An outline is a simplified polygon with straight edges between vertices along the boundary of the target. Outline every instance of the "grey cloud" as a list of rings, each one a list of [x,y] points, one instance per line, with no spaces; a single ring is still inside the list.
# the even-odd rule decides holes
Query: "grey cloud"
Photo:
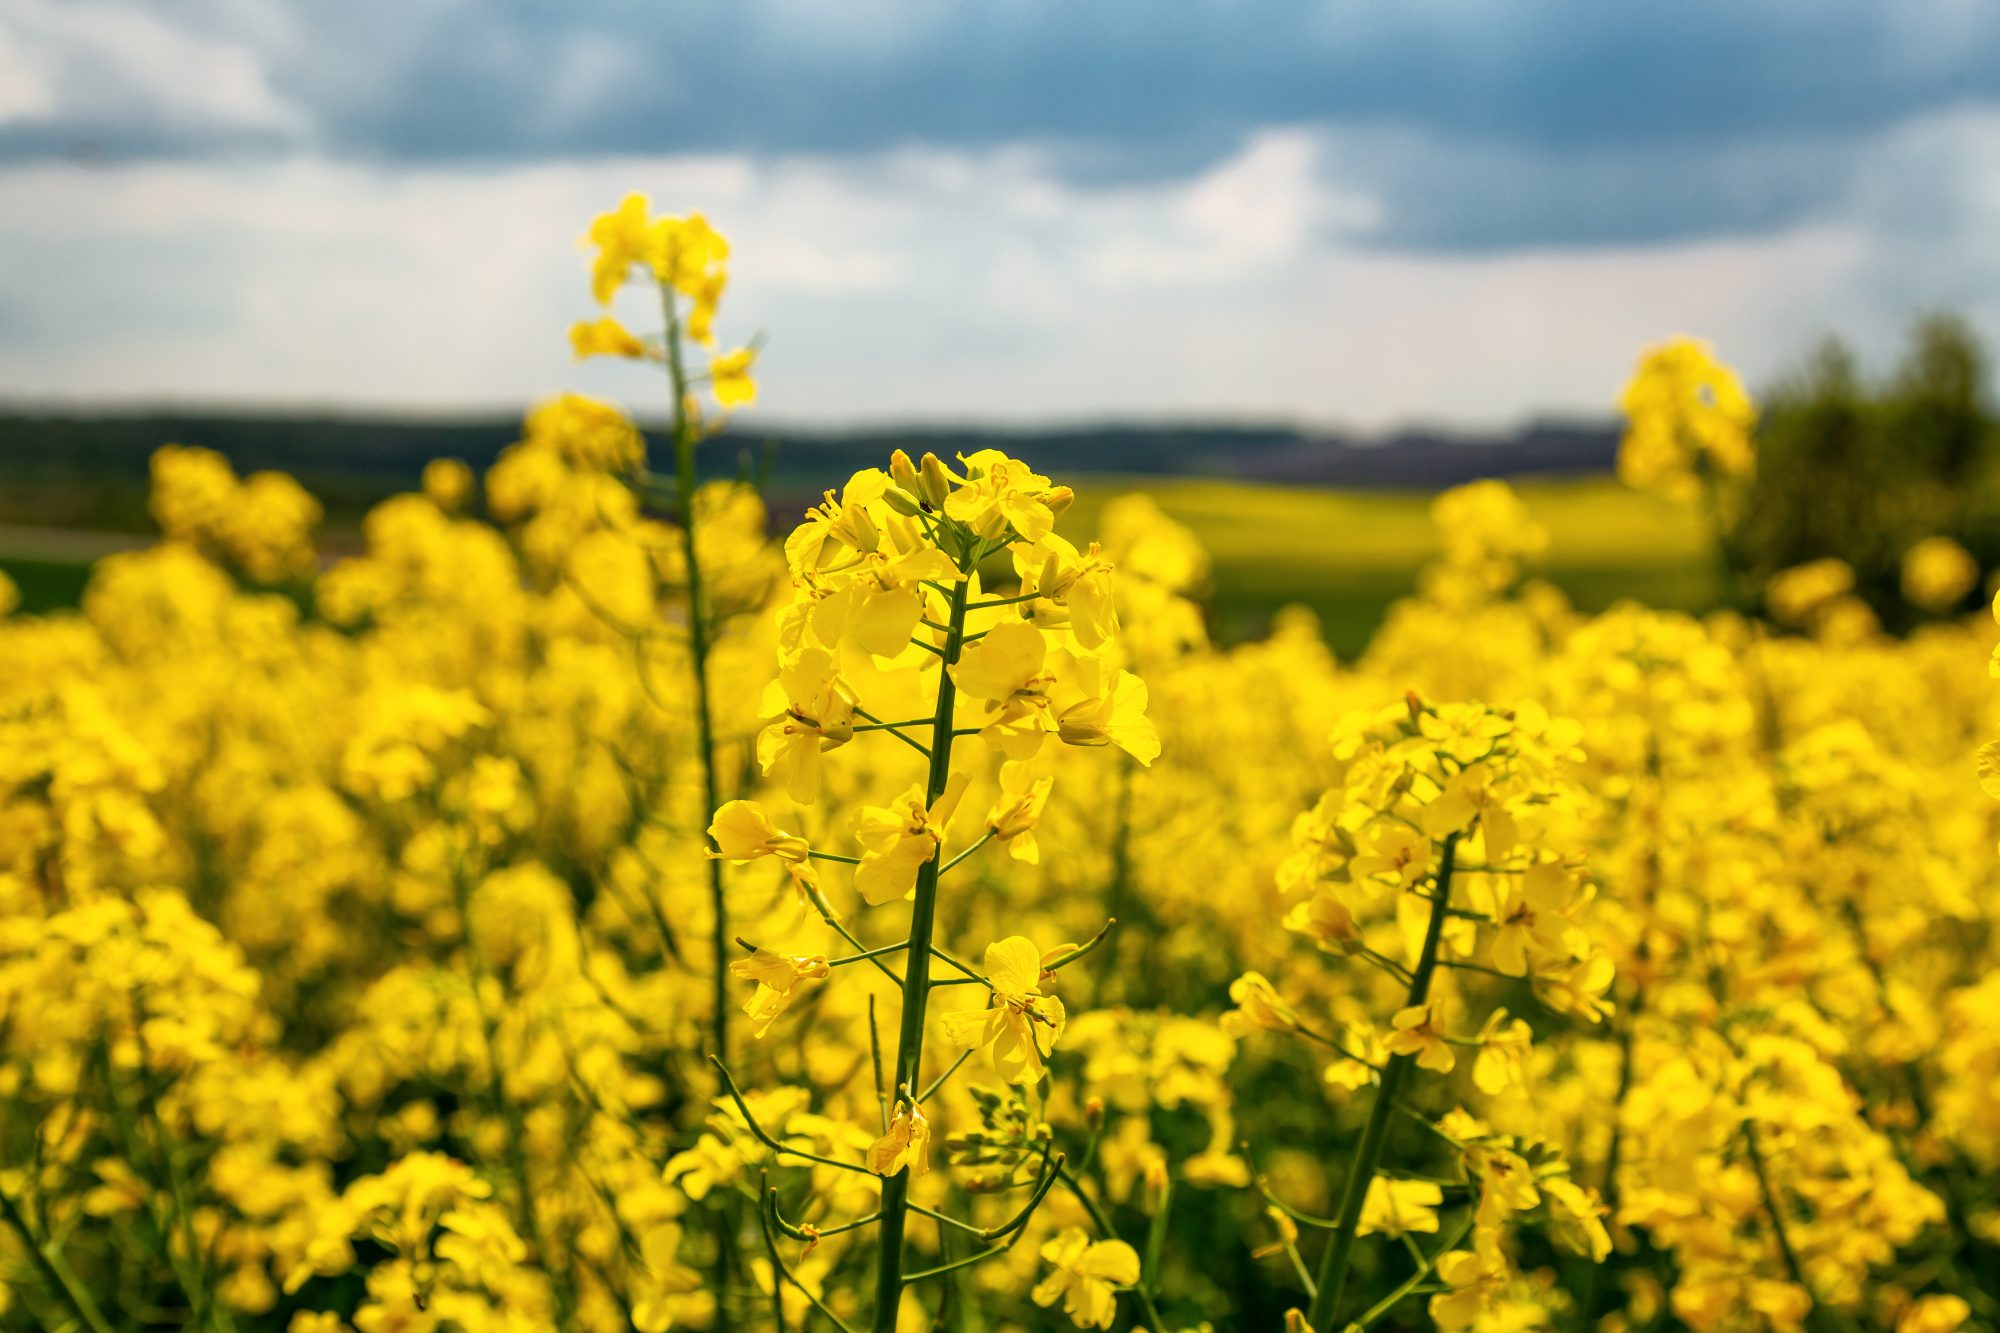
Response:
[[[1191,175],[1238,150],[1261,126],[1310,125],[1353,147],[1333,157],[1344,183],[1384,200],[1380,245],[1475,250],[1765,233],[1821,215],[1843,196],[1866,141],[1899,124],[1961,104],[2000,100],[2000,9],[1941,0],[1696,0],[1649,6],[1568,0],[1495,6],[1428,0],[1392,5],[1264,0],[1112,0],[939,5],[916,0],[676,0],[497,0],[355,0],[339,5],[255,6],[247,0],[183,0],[170,10],[137,0],[69,0],[96,18],[80,32],[48,21],[58,0],[0,0],[0,37],[26,35],[52,64],[53,112],[0,118],[0,159],[206,157],[306,150],[358,161],[501,166],[556,159],[695,153],[864,156],[907,145],[971,151],[1032,143],[1073,183],[1102,187]],[[202,102],[198,65],[245,81],[248,59],[274,103],[259,109],[250,93]],[[112,33],[118,20],[152,26],[155,68],[132,72],[133,37]],[[177,41],[157,35],[170,12]]]

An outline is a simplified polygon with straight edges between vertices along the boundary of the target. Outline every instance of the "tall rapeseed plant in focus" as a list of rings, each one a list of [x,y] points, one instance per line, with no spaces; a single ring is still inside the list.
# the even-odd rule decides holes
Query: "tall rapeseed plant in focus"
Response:
[[[715,347],[713,326],[728,277],[729,242],[698,212],[682,217],[653,215],[647,197],[632,193],[616,209],[593,219],[585,240],[595,251],[591,276],[592,296],[605,308],[637,271],[657,286],[664,326],[655,338],[638,337],[609,314],[571,327],[571,343],[578,358],[609,356],[656,361],[665,368],[672,395],[670,435],[673,460],[672,489],[682,549],[688,646],[697,744],[706,809],[715,809],[721,799],[710,669],[715,614],[704,579],[700,506],[697,502],[696,447],[709,429],[693,390],[704,386],[721,409],[754,403],[757,388],[750,372],[757,352],[744,346],[710,357],[705,374],[690,371],[686,344]],[[726,967],[730,935],[720,865],[711,863],[708,876],[712,906],[711,955],[714,971],[713,1046],[719,1055],[729,1051],[729,1013]],[[632,459],[633,478],[644,488],[653,484],[640,459]]]
[[[777,715],[757,740],[760,769],[800,807],[821,799],[826,757],[872,734],[909,750],[919,774],[904,791],[847,817],[855,853],[825,851],[750,800],[722,805],[709,831],[722,857],[742,864],[772,857],[786,866],[803,899],[854,950],[842,956],[786,954],[754,945],[734,970],[758,989],[746,1007],[763,1029],[802,990],[860,962],[887,974],[902,996],[885,1104],[886,1127],[857,1162],[803,1152],[765,1134],[740,1096],[736,1108],[769,1147],[838,1170],[883,1178],[877,1212],[833,1227],[797,1228],[779,1214],[775,1189],[763,1191],[771,1260],[785,1278],[807,1290],[781,1261],[776,1233],[813,1244],[827,1231],[877,1227],[874,1329],[893,1331],[909,1284],[1004,1253],[1066,1168],[1048,1145],[1016,1184],[1030,1193],[1015,1216],[984,1229],[912,1204],[909,1183],[930,1168],[932,1126],[923,1106],[970,1056],[984,1054],[1008,1085],[1036,1089],[1068,1017],[1053,988],[1059,972],[1097,944],[1045,946],[1018,934],[990,942],[974,967],[936,937],[938,904],[946,874],[992,842],[1023,860],[1041,856],[1034,834],[1054,782],[1035,767],[1047,743],[1118,749],[1143,764],[1159,754],[1143,683],[1105,656],[1119,628],[1106,561],[1054,534],[1072,493],[999,451],[982,450],[952,470],[932,455],[854,474],[837,498],[830,490],[785,542],[796,595],[779,622],[779,675],[766,709]],[[1056,1271],[1035,1290],[1041,1304],[1058,1301],[1084,1326],[1109,1323],[1115,1288],[1139,1281],[1139,1256],[1122,1242],[1065,1232],[1042,1250]],[[852,891],[871,910],[910,902],[904,937],[870,948],[841,920],[817,869],[826,862],[850,866]],[[970,777],[956,746],[976,736],[1001,760],[997,798],[969,843],[945,853]],[[905,1269],[906,1225],[914,1210],[974,1237],[975,1253],[919,1273]],[[944,1013],[938,1027],[960,1058],[928,1081],[924,1069],[933,995],[957,985],[978,988],[982,1003]],[[1005,551],[1015,555],[1021,591],[987,596],[980,567]]]

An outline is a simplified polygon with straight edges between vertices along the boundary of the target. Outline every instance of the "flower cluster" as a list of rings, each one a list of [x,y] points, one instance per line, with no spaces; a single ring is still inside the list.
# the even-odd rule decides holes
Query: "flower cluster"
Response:
[[[1260,1028],[1305,1038],[1330,1052],[1325,1082],[1342,1089],[1376,1087],[1369,1119],[1346,1178],[1307,1323],[1334,1328],[1357,1237],[1439,1231],[1445,1186],[1471,1194],[1463,1221],[1436,1252],[1421,1257],[1418,1273],[1444,1272],[1453,1292],[1433,1298],[1432,1316],[1448,1328],[1472,1324],[1516,1283],[1508,1252],[1511,1229],[1532,1215],[1546,1221],[1554,1238],[1595,1262],[1611,1247],[1595,1192],[1574,1183],[1563,1155],[1521,1136],[1497,1132],[1458,1109],[1430,1128],[1456,1156],[1446,1182],[1384,1172],[1383,1153],[1396,1114],[1419,1115],[1404,1104],[1413,1070],[1449,1076],[1469,1053],[1474,1087],[1490,1098],[1517,1090],[1534,1055],[1530,1024],[1450,977],[1523,978],[1544,1009],[1595,1024],[1607,1014],[1614,967],[1587,929],[1592,892],[1570,844],[1579,813],[1568,770],[1581,760],[1579,726],[1531,704],[1503,711],[1476,704],[1431,705],[1413,694],[1401,703],[1346,719],[1334,733],[1336,784],[1293,827],[1295,851],[1279,869],[1280,886],[1301,897],[1284,922],[1323,952],[1371,966],[1401,995],[1385,1025],[1353,1013],[1327,1034],[1254,971],[1238,979],[1221,1024],[1236,1036]],[[1467,1258],[1452,1249],[1469,1230],[1474,1245]]]
[[[1002,452],[891,459],[811,503],[770,497],[797,525],[773,538],[763,494],[705,457],[746,392],[750,353],[692,361],[720,324],[727,248],[711,226],[628,202],[591,228],[596,299],[661,298],[657,330],[591,321],[573,340],[657,370],[672,407],[661,432],[580,394],[549,398],[485,475],[446,459],[365,518],[357,551],[320,552],[304,490],[194,449],[163,450],[153,471],[160,542],[102,560],[75,611],[0,619],[0,1045],[0,1328],[182,1326],[295,1333],[908,1327],[1445,1327],[1948,1332],[1994,1325],[2000,1232],[1996,921],[2000,777],[2000,703],[1979,673],[1992,625],[1949,618],[1978,572],[1942,545],[1910,552],[1909,597],[1936,616],[1899,640],[1860,605],[1844,563],[1784,573],[1762,600],[1785,633],[1737,614],[1579,608],[1529,575],[1545,544],[1534,503],[1493,482],[1438,497],[1438,560],[1351,663],[1296,609],[1241,644],[1209,633],[1210,561],[1167,502],[1081,495]],[[1635,438],[1721,484],[1740,473],[1751,415],[1723,371],[1683,350],[1634,388]]]
[[[1718,359],[1708,345],[1696,339],[1680,338],[1646,351],[1620,402],[1629,424],[1618,458],[1618,474],[1628,485],[1688,499],[1717,478],[1742,478],[1755,466],[1752,434],[1756,421],[1756,408],[1733,370]]]
[[[988,943],[976,968],[940,945],[937,924],[942,877],[991,842],[1030,865],[1042,858],[1036,833],[1055,787],[1044,750],[1059,746],[1118,750],[1144,766],[1161,754],[1142,681],[1119,663],[1114,568],[1095,545],[1081,551],[1053,530],[1074,496],[1019,461],[989,449],[964,458],[955,470],[932,455],[854,474],[838,494],[829,490],[785,541],[794,597],[778,614],[777,669],[754,750],[761,775],[791,801],[811,830],[791,831],[761,803],[741,799],[722,805],[708,831],[720,857],[738,864],[777,861],[798,899],[853,950],[841,957],[757,947],[731,971],[757,988],[745,1006],[763,1035],[793,1000],[840,968],[865,961],[894,984],[900,1015],[891,1082],[876,1089],[883,1126],[860,1167],[885,1179],[880,1204],[876,1328],[893,1329],[900,1309],[909,1185],[929,1170],[933,1122],[924,1108],[969,1055],[985,1053],[1002,1083],[1030,1091],[1042,1084],[1068,1016],[1053,988],[1057,972],[1090,950],[1066,943],[1046,950],[1021,934]],[[913,751],[920,775],[892,799],[853,808],[844,823],[853,853],[827,850],[839,826],[825,822],[828,757],[862,741]],[[1091,1253],[1080,1230],[1073,1244],[1051,1242],[1050,1260],[1073,1279],[1045,1281],[1036,1299],[1066,1290],[1076,1319],[1104,1324],[1110,1293],[1093,1288]],[[977,987],[983,1002],[943,1013],[940,1030],[959,1058],[934,1080],[923,1080],[931,994],[962,983]],[[844,908],[880,909],[911,899],[904,939],[872,946],[843,924]],[[960,742],[983,750],[993,799],[968,842],[955,832],[979,762]],[[815,863],[847,864],[855,904],[836,904]],[[1045,1143],[1033,1197],[1039,1200],[1064,1169]],[[986,569],[1005,556],[1013,577],[989,594]]]

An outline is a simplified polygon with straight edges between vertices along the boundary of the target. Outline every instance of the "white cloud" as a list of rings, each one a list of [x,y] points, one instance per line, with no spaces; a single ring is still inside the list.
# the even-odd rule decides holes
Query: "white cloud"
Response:
[[[656,407],[656,378],[634,367],[571,366],[563,342],[567,322],[590,314],[577,238],[591,215],[638,187],[668,208],[701,207],[733,238],[737,252],[723,335],[767,332],[765,410],[775,419],[849,422],[916,418],[1051,419],[1123,414],[1299,417],[1373,426],[1408,419],[1483,423],[1541,410],[1604,411],[1641,345],[1681,330],[1703,334],[1760,378],[1829,327],[1855,332],[1869,352],[1893,343],[1910,311],[1947,302],[2000,331],[2000,267],[1983,242],[2000,220],[2000,116],[1962,112],[1898,131],[1874,144],[1838,219],[1766,236],[1655,245],[1457,255],[1387,252],[1370,243],[1377,203],[1333,176],[1338,158],[1313,133],[1279,128],[1252,137],[1235,157],[1188,180],[1094,187],[1063,178],[1036,150],[905,150],[863,159],[641,158],[478,170],[364,166],[303,157],[261,166],[143,165],[90,170],[46,164],[0,169],[0,394],[224,399],[429,407],[511,406],[573,384]]]
[[[175,22],[160,8],[144,8],[103,0],[0,0],[0,91],[0,119],[60,120],[78,131],[214,133],[247,132],[297,136],[309,127],[304,112],[275,89],[258,49],[238,38],[207,34]],[[16,70],[31,72],[17,82]]]
[[[55,91],[38,67],[34,52],[21,37],[0,24],[0,123],[42,121],[54,116],[57,104]]]

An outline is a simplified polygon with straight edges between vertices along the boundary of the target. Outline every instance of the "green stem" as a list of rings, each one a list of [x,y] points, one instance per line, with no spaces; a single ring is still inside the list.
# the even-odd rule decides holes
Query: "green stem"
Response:
[[[1135,905],[1131,893],[1131,812],[1134,760],[1120,754],[1115,787],[1113,834],[1111,842],[1111,875],[1106,897],[1107,915],[1113,919],[1130,918]],[[1127,970],[1118,965],[1127,951],[1122,938],[1114,948],[1112,974],[1123,982]],[[1154,975],[1150,967],[1142,966],[1136,970],[1146,976]],[[1150,946],[1142,941],[1139,946],[1142,953]]]
[[[189,1242],[185,1258],[175,1252],[174,1235],[179,1220],[165,1215],[156,1201],[152,1167],[140,1157],[141,1140],[131,1112],[119,1092],[108,1040],[99,1044],[97,1052],[111,1113],[114,1138],[121,1152],[146,1184],[144,1207],[160,1255],[189,1305],[191,1320],[197,1327],[204,1302],[199,1274],[189,1269],[199,1265],[200,1251]],[[139,1075],[142,1082],[147,1071],[142,1060]],[[140,1020],[135,1001],[134,1028]],[[164,1151],[164,1134],[161,1130],[162,1142],[155,1147]]]
[[[573,1295],[568,1276],[558,1273],[528,1173],[525,1146],[525,1127],[518,1107],[513,1104],[504,1087],[498,1040],[498,1022],[486,1002],[484,983],[489,973],[472,933],[470,891],[462,866],[453,864],[452,878],[464,939],[467,966],[487,1060],[490,1100],[504,1127],[504,1144],[508,1169],[515,1181],[520,1218],[534,1247],[537,1261],[548,1278],[555,1307],[555,1325],[561,1329],[571,1328]]]
[[[813,1306],[842,1333],[855,1333],[852,1329],[831,1310],[815,1292],[795,1276],[779,1256],[777,1246],[771,1236],[776,1205],[776,1192],[767,1185],[759,1202],[759,1222],[768,1242],[768,1251],[775,1270],[775,1276],[780,1276],[800,1291]]]
[[[161,1163],[166,1172],[192,1280],[197,1284],[194,1291],[196,1324],[212,1322],[218,1329],[233,1330],[235,1323],[225,1308],[215,1304],[194,1222],[189,1192],[177,1145],[178,1141],[168,1128],[165,1117],[147,1088],[143,1076],[153,1065],[143,1030],[145,1018],[137,992],[133,996],[134,1038],[140,1058],[141,1090],[157,1136]]]
[[[1988,1255],[1981,1252],[1994,1249],[1973,1228],[1970,1218],[1972,1208],[1963,1191],[1976,1176],[1954,1154],[1938,1175],[1935,1191],[1940,1195],[1958,1248],[1973,1257],[1969,1268],[1983,1289],[2000,1295],[2000,1250]],[[1920,1056],[1901,1065],[1901,1071],[1916,1120],[1897,1147],[1898,1155],[1912,1175],[1926,1175],[1925,1164],[1917,1159],[1908,1142],[1924,1132],[1931,1124],[1933,1109],[1921,1068]],[[1891,1012],[1888,977],[1869,940],[1866,925],[1854,900],[1848,897],[1840,902],[1841,914],[1850,931],[1854,949],[1875,982],[1877,1006],[1886,1015]]]
[[[1810,1303],[1805,1322],[1807,1328],[1825,1333],[1852,1333],[1848,1321],[1837,1317],[1823,1304],[1804,1274],[1802,1265],[1793,1247],[1757,1140],[1755,1120],[1745,1118],[1742,1127],[1743,1139],[1781,1259],[1790,1281],[1805,1293]]]
[[[971,1056],[975,1052],[969,1049],[962,1052],[952,1064],[918,1095],[917,1101],[920,1105],[930,1099]]]
[[[1082,1182],[1066,1165],[1059,1162],[1056,1174],[1058,1180],[1086,1211],[1096,1235],[1105,1240],[1118,1240],[1118,1234],[1099,1205],[1084,1188]],[[1137,1298],[1148,1321],[1150,1333],[1160,1333],[1168,1327],[1160,1319],[1150,1288],[1148,1273],[1142,1268],[1141,1280],[1132,1287],[1122,1289],[1130,1292]],[[1149,1253],[1156,1251],[1154,1245],[1149,1241]]]
[[[672,428],[676,473],[676,492],[687,581],[687,611],[696,718],[706,815],[711,815],[720,805],[708,671],[711,631],[702,570],[698,560],[696,512],[695,432],[686,407],[688,381],[682,355],[679,307],[671,287],[662,285],[667,363],[673,394]],[[712,933],[713,989],[712,1043],[715,1053],[726,1061],[729,1056],[728,1029],[731,1010],[727,967],[729,937],[721,860],[708,859],[708,874],[713,917]],[[710,852],[719,850],[712,836],[706,839]]]
[[[1723,610],[1741,610],[1743,602],[1739,560],[1733,535],[1724,508],[1719,481],[1713,468],[1704,462],[1698,469],[1704,515],[1709,531],[1715,572],[1717,601]]]
[[[793,1147],[772,1136],[759,1122],[743,1098],[733,1076],[726,1065],[711,1054],[707,1060],[717,1071],[725,1091],[734,1103],[745,1124],[757,1140],[776,1153],[792,1156],[856,1174],[872,1175],[868,1168],[857,1164],[845,1162]]]
[[[1367,1329],[1386,1315],[1402,1300],[1412,1293],[1430,1276],[1439,1260],[1458,1245],[1471,1228],[1474,1218],[1469,1213],[1431,1256],[1420,1259],[1414,1273],[1355,1321],[1351,1328]]]
[[[683,355],[678,304],[671,284],[661,283],[666,361],[673,397],[671,421],[675,459],[675,488],[686,574],[688,632],[704,802],[703,828],[721,804],[708,673],[712,629],[697,544],[695,447],[696,431],[687,409],[688,381]],[[726,1062],[730,1055],[729,931],[722,862],[711,855],[706,861],[712,912],[711,946],[712,980],[711,1040],[714,1054]],[[730,1227],[725,1226],[717,1250],[715,1274],[717,1329],[727,1331],[730,1321],[725,1298],[735,1249]],[[708,852],[720,850],[712,835],[703,833]]]
[[[892,1087],[912,1089],[921,1088],[921,1064],[926,1006],[928,1000],[940,863],[938,851],[919,870],[910,927],[897,1060]],[[970,582],[969,577],[958,580],[951,589],[949,618],[937,691],[926,791],[926,806],[934,805],[949,782],[956,689],[951,672],[962,646]],[[910,1176],[906,1167],[884,1181],[881,1199],[882,1217],[873,1326],[876,1333],[895,1333],[904,1283],[903,1252]]]
[[[76,1314],[80,1322],[93,1333],[111,1333],[110,1327],[90,1294],[56,1247],[39,1241],[15,1199],[4,1191],[0,1191],[0,1212],[20,1235],[36,1266]]]
[[[1392,1055],[1381,1075],[1377,1094],[1342,1190],[1334,1235],[1322,1257],[1315,1293],[1306,1320],[1314,1329],[1329,1330],[1337,1327],[1334,1320],[1347,1277],[1359,1218],[1382,1152],[1392,1114],[1416,1058],[1410,1054]],[[1405,1007],[1421,1006],[1427,1002],[1448,909],[1458,834],[1445,840],[1431,913]]]
[[[1105,1240],[1118,1239],[1117,1234],[1098,1204],[1084,1189],[1081,1180],[1065,1165],[1058,1165],[1057,1176],[1062,1184],[1084,1209],[1098,1235]]]
[[[1618,1179],[1623,1147],[1623,1109],[1634,1081],[1635,1062],[1633,1053],[1634,1029],[1646,1001],[1643,982],[1634,987],[1632,997],[1623,1014],[1619,1042],[1619,1080],[1610,1113],[1611,1129],[1599,1192],[1606,1209],[1615,1216],[1618,1194]],[[1579,1333],[1595,1327],[1603,1263],[1590,1262],[1585,1269],[1575,1301]],[[1644,958],[1643,938],[1639,955]]]
[[[939,869],[940,877],[949,871],[985,846],[995,835],[990,828],[978,839],[953,857]]]

